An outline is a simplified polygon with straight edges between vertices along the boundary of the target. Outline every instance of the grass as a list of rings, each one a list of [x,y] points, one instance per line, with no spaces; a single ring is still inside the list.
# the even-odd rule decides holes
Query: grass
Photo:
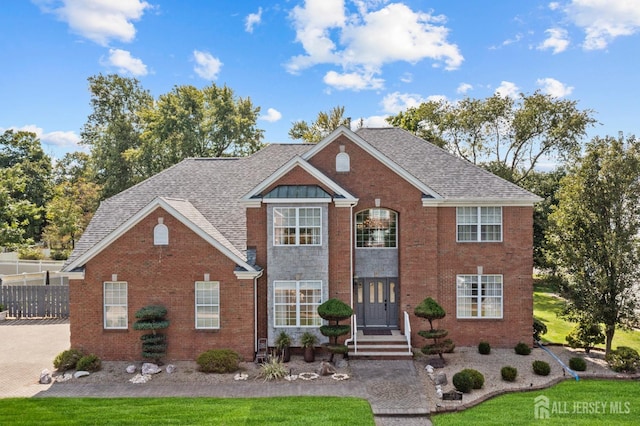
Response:
[[[554,287],[541,281],[537,281],[541,284],[534,285],[534,316],[544,322],[548,329],[547,333],[542,336],[541,342],[566,344],[566,337],[577,324],[561,319],[557,314],[561,312],[565,304],[564,300],[556,296]],[[628,346],[640,351],[640,331],[635,330],[627,331],[617,329],[614,336],[612,347],[614,349],[618,346]],[[595,346],[604,349],[605,344]]]
[[[4,425],[160,425],[206,424],[211,425],[258,425],[275,424],[298,425],[340,425],[345,424],[374,425],[373,415],[369,403],[365,400],[356,398],[330,397],[279,397],[275,398],[72,398],[16,398],[0,400],[0,422]]]
[[[461,412],[435,415],[430,418],[435,426],[462,425],[471,424],[494,425],[514,424],[523,425],[531,424],[574,425],[601,425],[605,424],[628,425],[636,425],[640,423],[640,395],[636,381],[583,380],[578,382],[571,380],[543,390],[508,394],[497,397],[472,408]],[[547,420],[537,419],[534,414],[535,398],[542,395],[548,398],[549,417]]]

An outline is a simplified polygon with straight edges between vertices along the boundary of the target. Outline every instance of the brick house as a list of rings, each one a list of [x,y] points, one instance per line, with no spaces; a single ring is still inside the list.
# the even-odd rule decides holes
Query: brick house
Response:
[[[291,334],[295,347],[304,331],[318,332],[317,306],[329,298],[339,298],[354,308],[352,342],[364,330],[392,330],[417,347],[427,343],[416,333],[427,326],[412,311],[425,297],[434,297],[448,313],[439,323],[458,346],[475,345],[482,339],[496,346],[514,346],[518,341],[532,342],[532,214],[536,196],[402,130],[391,128],[350,130],[342,126],[318,144],[273,144],[246,158],[187,159],[102,203],[64,268],[81,274],[70,283],[71,345],[109,360],[140,360],[140,332],[132,329],[135,311],[150,304],[162,304],[168,309],[168,360],[193,359],[210,348],[231,348],[251,360],[258,337],[267,337],[271,346],[280,330]]]

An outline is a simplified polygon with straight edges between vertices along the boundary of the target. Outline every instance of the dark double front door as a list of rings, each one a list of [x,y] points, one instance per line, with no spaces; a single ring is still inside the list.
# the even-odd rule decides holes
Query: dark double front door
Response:
[[[355,283],[354,293],[356,301],[356,306],[357,324],[358,328],[398,328],[398,282],[397,278],[384,278],[376,277],[374,278],[358,278]]]

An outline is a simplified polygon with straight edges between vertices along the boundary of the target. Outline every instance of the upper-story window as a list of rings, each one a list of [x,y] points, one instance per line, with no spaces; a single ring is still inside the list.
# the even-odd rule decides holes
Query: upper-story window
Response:
[[[457,242],[498,242],[502,241],[502,207],[457,207]]]
[[[289,245],[321,245],[322,222],[321,211],[321,207],[278,207],[273,209],[273,225],[274,245],[278,246]]]
[[[397,214],[393,211],[385,209],[375,208],[362,211],[356,214],[356,247],[363,248],[393,248],[397,247]]]

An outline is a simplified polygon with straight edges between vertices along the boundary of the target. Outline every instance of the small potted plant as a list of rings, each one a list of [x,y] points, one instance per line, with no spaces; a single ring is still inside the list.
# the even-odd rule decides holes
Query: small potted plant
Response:
[[[282,362],[290,362],[290,352],[291,338],[285,331],[281,331],[275,341],[275,345],[278,352],[280,358]]]
[[[315,351],[314,347],[318,341],[318,337],[314,334],[310,332],[305,332],[301,338],[301,343],[304,350],[304,362],[315,362]]]

